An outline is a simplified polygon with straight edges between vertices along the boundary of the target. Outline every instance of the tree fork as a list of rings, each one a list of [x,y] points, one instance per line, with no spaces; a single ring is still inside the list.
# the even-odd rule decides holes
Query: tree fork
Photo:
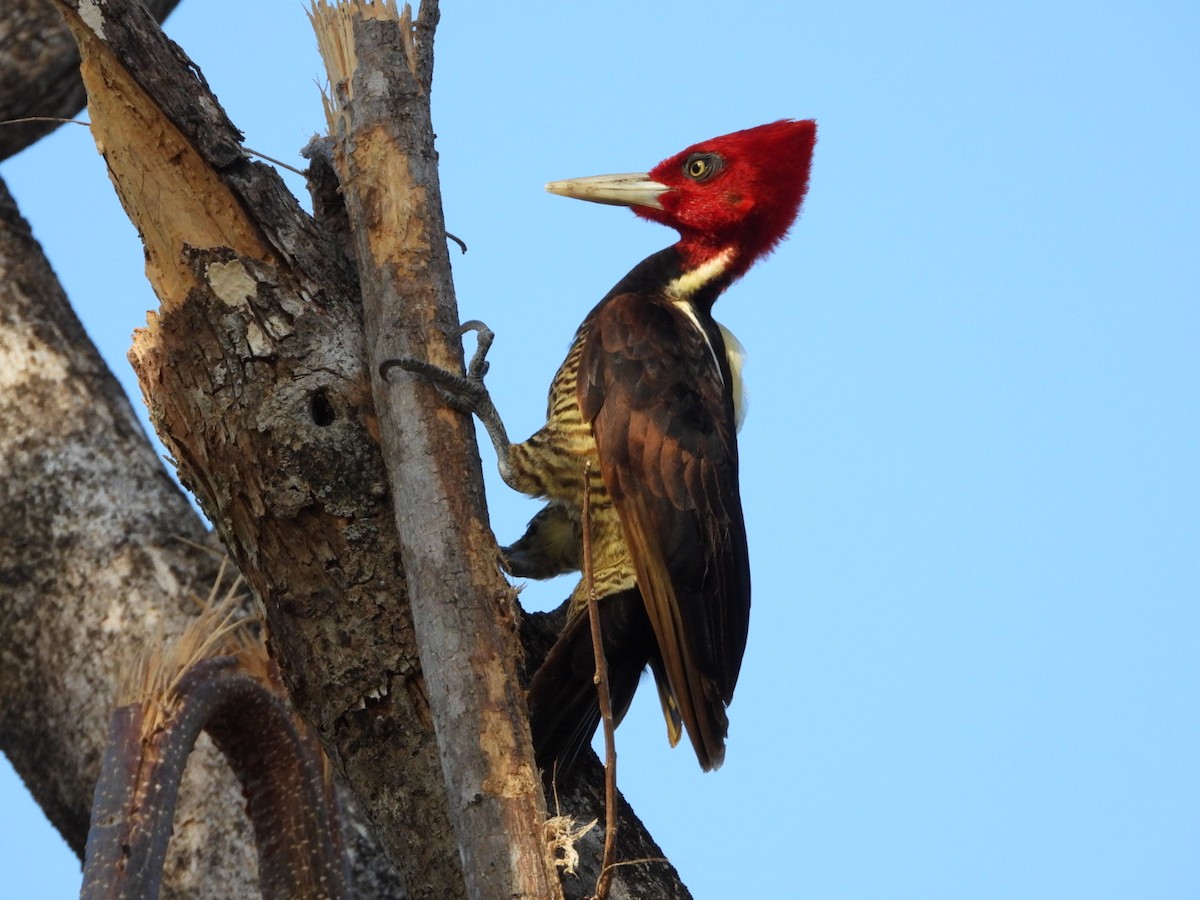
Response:
[[[355,272],[332,236],[303,211],[271,168],[248,160],[237,132],[184,54],[166,39],[138,3],[106,4],[60,4],[80,47],[94,133],[120,199],[147,246],[147,274],[162,305],[136,337],[131,355],[153,422],[176,462],[181,480],[195,492],[244,576],[264,605],[270,644],[298,710],[314,726],[329,756],[363,805],[413,898],[463,896],[462,879],[412,632],[402,566],[375,435],[378,429],[363,361],[361,316]]]

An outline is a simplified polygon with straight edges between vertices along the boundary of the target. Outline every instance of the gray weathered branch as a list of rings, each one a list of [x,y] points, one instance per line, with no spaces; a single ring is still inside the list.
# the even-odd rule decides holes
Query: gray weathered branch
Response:
[[[410,377],[384,383],[376,379],[375,395],[415,626],[467,888],[472,898],[548,898],[559,894],[559,884],[541,833],[545,812],[519,679],[515,595],[500,573],[497,549],[487,523],[480,464],[469,417],[449,411],[432,386]],[[334,161],[342,182],[362,287],[367,357],[374,374],[383,360],[404,355],[462,370],[462,353],[442,213],[429,101],[436,2],[426,0],[416,23],[385,5],[315,5],[312,17],[330,77],[332,96],[328,103]]]
[[[0,747],[74,852],[82,858],[93,791],[118,678],[148,642],[180,634],[196,610],[193,593],[206,594],[218,571],[217,554],[203,549],[206,531],[156,457],[121,389],[87,338],[7,189],[0,186]],[[196,891],[197,872],[206,871],[234,897],[256,897],[248,826],[237,785],[207,741],[186,775],[181,817],[168,866],[168,896]]]

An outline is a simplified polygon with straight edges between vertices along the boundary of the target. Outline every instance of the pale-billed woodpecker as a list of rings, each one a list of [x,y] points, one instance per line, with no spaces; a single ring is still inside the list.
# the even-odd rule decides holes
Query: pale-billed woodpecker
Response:
[[[550,500],[520,540],[504,550],[509,570],[516,577],[544,578],[582,568],[582,510],[585,487],[589,494],[592,567],[615,719],[627,712],[644,668],[651,667],[673,747],[685,727],[703,770],[719,767],[724,759],[727,718],[747,639],[750,604],[749,556],[739,492],[737,434],[742,413],[741,347],[712,316],[712,305],[724,290],[783,239],[796,218],[806,190],[816,133],[815,122],[784,120],[701,142],[662,162],[646,174],[590,177],[554,182],[546,190],[568,197],[631,207],[635,214],[678,230],[680,241],[637,264],[587,315],[550,387],[547,423],[524,443],[512,444],[482,382],[491,333],[476,322],[481,344],[465,378],[410,359],[394,363],[433,379],[457,408],[477,414],[496,447],[502,479],[516,491]],[[530,682],[528,700],[537,761],[547,779],[563,777],[600,723],[585,582],[572,592],[565,629]]]

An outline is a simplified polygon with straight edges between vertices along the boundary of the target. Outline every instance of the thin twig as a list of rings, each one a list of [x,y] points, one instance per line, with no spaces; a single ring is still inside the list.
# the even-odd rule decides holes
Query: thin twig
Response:
[[[602,718],[605,744],[605,837],[602,863],[593,900],[603,900],[607,897],[613,874],[617,826],[615,726],[612,713],[607,666],[603,645],[597,597],[592,568],[592,557],[590,511],[590,483],[591,461],[587,460],[584,467],[584,485],[582,509],[583,556],[583,573],[587,594],[587,602],[596,670],[594,678],[597,688],[599,706]]]
[[[242,150],[248,154],[258,157],[277,166],[281,167],[301,176],[306,176],[306,172],[289,164],[243,145]]]
[[[30,116],[0,121],[0,126],[6,126],[37,123],[75,124],[90,127],[91,123],[85,120],[58,117],[44,116]]]
[[[0,121],[0,126],[7,126],[36,123],[74,124],[90,128],[92,124],[88,121],[76,119],[46,116],[31,116]],[[304,177],[306,172],[287,163],[247,147],[243,146],[245,152]],[[450,235],[462,248],[464,254],[467,246],[460,240]]]

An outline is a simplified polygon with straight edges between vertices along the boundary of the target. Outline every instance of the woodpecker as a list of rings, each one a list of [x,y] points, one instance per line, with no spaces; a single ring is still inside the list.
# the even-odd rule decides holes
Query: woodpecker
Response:
[[[675,228],[680,241],[638,263],[587,315],[550,387],[546,425],[521,444],[511,443],[483,382],[491,333],[478,322],[463,325],[479,332],[479,347],[464,378],[412,359],[391,362],[435,380],[455,407],[478,415],[496,448],[502,479],[515,490],[549,500],[522,538],[503,550],[511,575],[540,579],[582,568],[582,508],[585,489],[589,494],[592,567],[615,719],[624,717],[645,668],[653,672],[672,747],[685,729],[703,770],[718,768],[724,760],[727,718],[747,639],[750,604],[750,564],[739,492],[737,433],[742,413],[741,347],[712,316],[712,306],[724,290],[786,237],[806,194],[816,122],[783,120],[694,144],[645,173],[588,177],[549,183],[546,190],[559,195],[631,208],[637,216]],[[599,725],[591,633],[586,612],[588,586],[581,581],[570,597],[566,626],[529,685],[530,718],[538,763],[547,779],[564,777]]]

